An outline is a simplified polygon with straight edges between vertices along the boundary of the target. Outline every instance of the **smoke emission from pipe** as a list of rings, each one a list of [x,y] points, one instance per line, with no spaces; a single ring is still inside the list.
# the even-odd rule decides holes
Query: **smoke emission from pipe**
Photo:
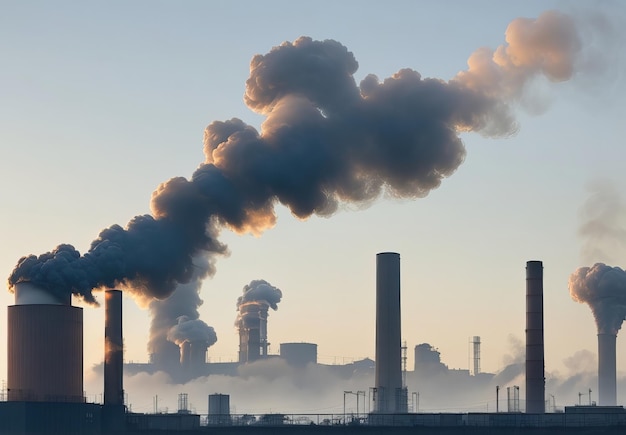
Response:
[[[213,345],[217,340],[217,336],[213,328],[209,326],[203,321],[199,319],[192,320],[184,316],[178,317],[178,323],[170,329],[167,335],[168,340],[171,341],[180,346],[186,342],[203,342],[209,347]]]
[[[569,280],[570,295],[575,301],[589,305],[595,318],[598,334],[617,334],[626,316],[626,272],[618,267],[612,267],[599,262],[590,267],[581,267],[571,274]]]
[[[236,322],[236,326],[245,326],[250,317],[258,318],[260,311],[266,311],[270,308],[277,310],[282,297],[282,291],[266,281],[261,279],[252,281],[243,287],[243,294],[237,298],[237,304],[238,314]]]
[[[506,42],[495,50],[479,49],[468,59],[468,68],[449,81],[423,77],[415,70],[403,69],[383,81],[369,74],[357,85],[354,76],[359,66],[353,54],[336,40],[317,41],[305,36],[273,48],[268,54],[253,56],[244,98],[250,109],[265,116],[261,132],[237,118],[212,122],[205,130],[204,145],[205,160],[189,178],[175,177],[159,185],[152,195],[150,215],[135,216],[125,227],[114,225],[103,230],[83,255],[70,245],[61,245],[50,252],[21,258],[7,280],[11,291],[16,283],[29,281],[54,293],[65,294],[69,292],[90,303],[97,303],[91,291],[106,287],[123,289],[144,300],[167,299],[179,285],[201,280],[214,270],[195,278],[194,258],[206,257],[211,265],[216,257],[226,253],[226,246],[216,239],[221,228],[259,234],[276,223],[275,205],[280,202],[301,220],[313,215],[330,216],[343,203],[367,204],[384,194],[406,198],[422,198],[453,174],[464,160],[466,151],[458,134],[471,130],[488,136],[507,136],[517,130],[512,108],[529,81],[540,75],[552,81],[566,80],[575,74],[582,43],[573,19],[564,14],[550,10],[536,19],[515,19],[506,30]],[[166,320],[154,319],[152,323],[165,331],[158,336],[161,344],[167,346],[166,334],[183,312]]]
[[[179,371],[180,351],[180,343],[170,340],[171,329],[178,327],[181,317],[193,322],[199,319],[199,307],[204,303],[199,295],[201,287],[202,278],[213,273],[214,267],[209,257],[197,257],[193,259],[194,269],[194,274],[191,281],[186,284],[179,284],[175,292],[167,298],[162,300],[155,299],[150,302],[148,306],[151,316],[149,339],[147,347],[152,360],[158,368],[171,374],[175,374]]]

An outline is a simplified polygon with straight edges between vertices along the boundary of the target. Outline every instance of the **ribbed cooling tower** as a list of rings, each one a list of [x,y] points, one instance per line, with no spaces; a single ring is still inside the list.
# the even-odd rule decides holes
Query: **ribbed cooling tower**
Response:
[[[60,300],[29,283],[19,283],[16,289],[16,305],[8,306],[8,373],[7,392],[9,401],[83,402],[83,313],[82,308],[70,306],[68,297]]]
[[[616,393],[616,335],[612,334],[598,334],[598,382],[599,404],[603,406],[614,406],[617,404]]]
[[[376,393],[375,412],[382,413],[389,413],[408,412],[405,408],[406,401],[401,399],[403,389],[401,367],[401,326],[400,303],[400,257],[398,253],[377,253],[376,286],[376,358],[375,381]]]
[[[105,348],[104,371],[104,405],[124,405],[123,379],[123,343],[122,320],[122,292],[119,290],[105,290]]]
[[[543,267],[541,261],[528,261],[526,267],[526,391],[526,413],[545,413],[545,407],[544,349],[543,292]]]

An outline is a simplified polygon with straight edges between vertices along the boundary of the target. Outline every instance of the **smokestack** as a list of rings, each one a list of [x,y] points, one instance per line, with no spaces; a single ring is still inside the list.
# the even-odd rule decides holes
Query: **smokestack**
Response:
[[[569,280],[570,295],[575,301],[588,304],[592,310],[596,323],[598,335],[598,382],[599,404],[607,406],[616,405],[616,338],[626,315],[626,272],[618,267],[612,267],[599,262],[590,267],[581,267],[571,274]]]
[[[124,405],[123,379],[123,343],[122,320],[122,291],[109,289],[105,291],[105,348],[104,371],[104,405]]]
[[[270,306],[273,310],[277,310],[282,294],[281,290],[273,286],[265,280],[253,280],[249,284],[244,286],[242,295],[238,297],[237,303],[238,315],[235,324],[238,328],[240,340],[239,349],[239,362],[244,363],[254,361],[262,357],[266,357],[268,352],[267,329],[267,320]]]
[[[473,372],[474,376],[478,375],[480,372],[480,336],[474,336],[472,341],[473,347]]]
[[[375,412],[382,413],[398,413],[407,412],[406,405],[406,400],[402,400],[403,389],[401,367],[401,323],[400,300],[400,257],[399,253],[385,252],[377,254],[376,283],[376,355],[375,384],[377,395],[375,407]]]
[[[614,406],[617,404],[616,393],[616,335],[612,334],[598,334],[598,382],[599,404],[603,406]]]
[[[528,261],[526,268],[526,305],[527,309],[526,316],[526,412],[540,414],[545,412],[544,341],[543,300],[543,267],[541,261]]]

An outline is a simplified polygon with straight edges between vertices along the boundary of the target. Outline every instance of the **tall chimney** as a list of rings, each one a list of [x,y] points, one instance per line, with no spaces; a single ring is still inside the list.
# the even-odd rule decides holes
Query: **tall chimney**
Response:
[[[616,335],[609,333],[598,334],[598,382],[599,404],[603,406],[614,406],[617,404],[616,395]]]
[[[401,323],[400,300],[400,257],[398,253],[385,252],[377,254],[376,285],[376,355],[375,384],[377,395],[375,406],[375,412],[384,413],[395,413],[406,412],[406,400],[402,400],[403,389],[401,367]]]
[[[543,267],[541,261],[528,261],[526,267],[526,383],[526,412],[540,414],[545,413],[544,343],[543,298]]]
[[[105,291],[105,348],[104,371],[104,405],[124,405],[123,380],[123,348],[122,325],[122,291],[109,289]]]

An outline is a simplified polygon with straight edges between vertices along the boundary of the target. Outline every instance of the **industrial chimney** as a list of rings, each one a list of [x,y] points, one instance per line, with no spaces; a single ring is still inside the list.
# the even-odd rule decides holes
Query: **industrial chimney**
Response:
[[[603,406],[614,406],[617,404],[616,391],[616,335],[609,333],[600,333],[598,336],[598,382],[599,404]]]
[[[109,289],[105,291],[105,347],[104,370],[104,405],[124,405],[123,378],[123,347],[122,324],[122,291]]]
[[[401,323],[400,300],[400,257],[398,253],[385,252],[377,254],[376,279],[376,358],[375,381],[376,395],[375,412],[382,413],[407,413],[407,408],[406,390],[402,383],[401,358]]]
[[[104,367],[104,388],[103,427],[105,433],[114,433],[123,432],[125,425],[125,414],[123,383],[123,342],[122,319],[122,294],[121,290],[106,289],[105,294],[105,344]]]
[[[545,412],[544,344],[543,297],[543,267],[541,261],[528,261],[526,267],[526,391],[526,412],[540,414]]]

